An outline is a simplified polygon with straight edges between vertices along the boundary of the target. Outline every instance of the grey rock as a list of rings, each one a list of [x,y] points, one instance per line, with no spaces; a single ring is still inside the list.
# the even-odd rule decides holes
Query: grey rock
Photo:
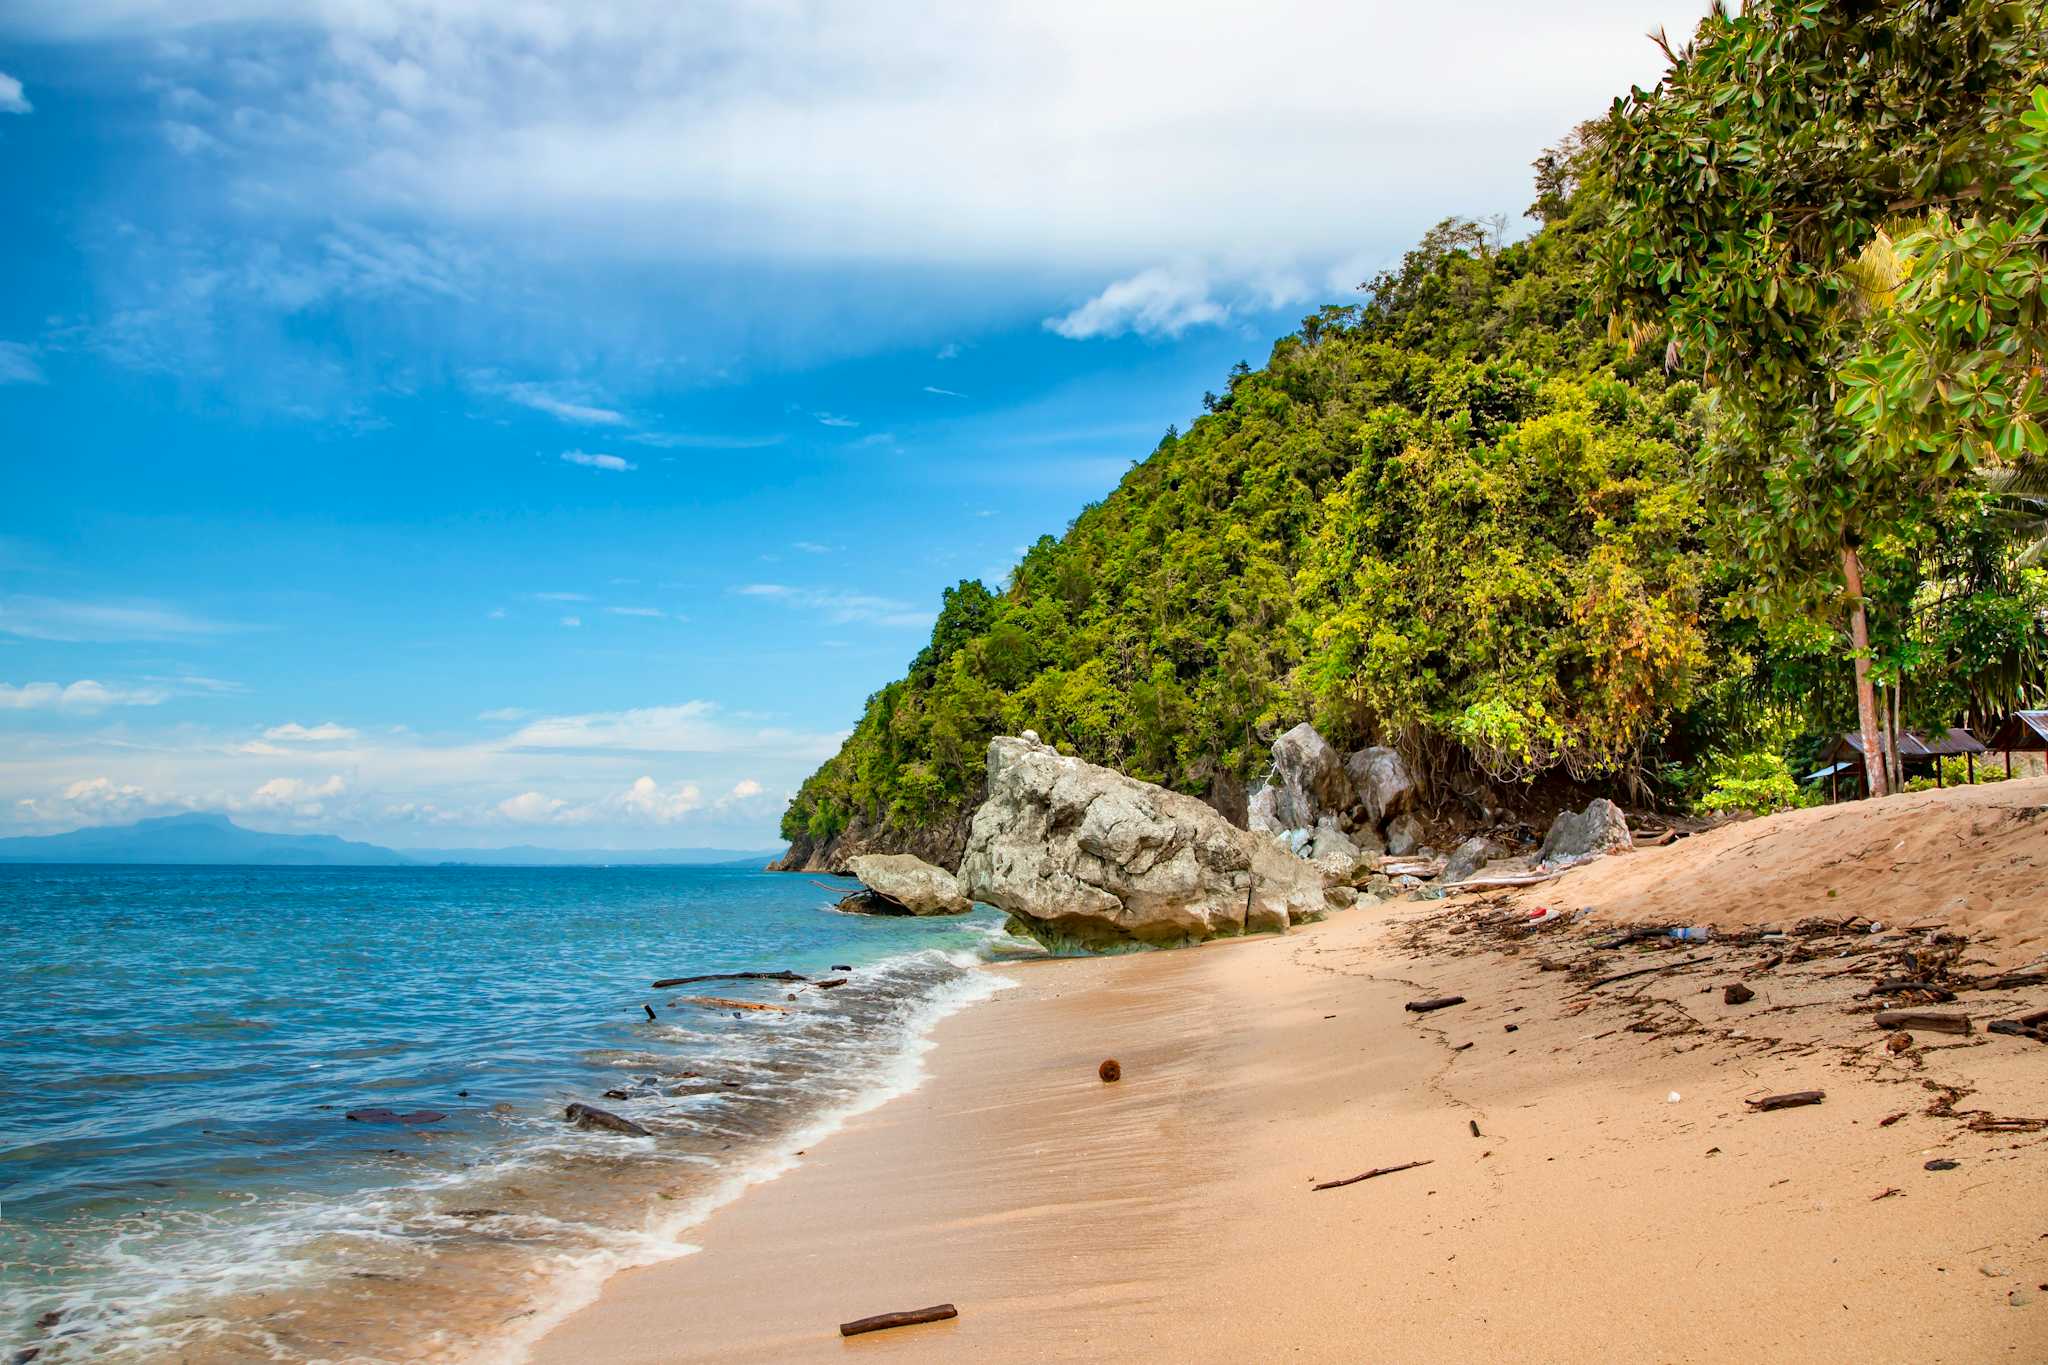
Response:
[[[1341,757],[1309,723],[1303,722],[1283,734],[1272,743],[1273,773],[1268,785],[1275,790],[1279,818],[1283,828],[1315,825],[1323,815],[1336,815],[1353,805],[1353,788]]]
[[[1374,746],[1356,752],[1346,762],[1345,767],[1358,802],[1370,824],[1383,828],[1391,820],[1409,810],[1416,796],[1416,783],[1408,767],[1397,751],[1385,746]]]
[[[1609,800],[1602,798],[1593,800],[1583,812],[1560,812],[1547,833],[1538,856],[1538,864],[1549,869],[1565,868],[1592,860],[1610,852],[1631,850],[1633,845],[1624,814]]]
[[[1385,847],[1388,855],[1402,857],[1413,855],[1421,848],[1423,831],[1421,823],[1412,813],[1404,812],[1392,820],[1386,827]]]
[[[644,1137],[652,1135],[648,1129],[631,1120],[605,1110],[579,1102],[568,1105],[564,1116],[577,1128],[615,1132],[623,1135]]]
[[[1320,916],[1327,907],[1319,870],[1292,856],[1272,837],[1237,829],[1203,802],[1079,760],[1023,738],[998,737],[989,746],[987,799],[975,815],[959,878],[964,895],[1006,910],[1021,927],[1048,946],[1099,949],[1176,945],[1222,935],[1287,927]]]
[[[1320,827],[1312,832],[1302,853],[1323,875],[1326,886],[1348,885],[1354,881],[1372,858],[1341,830],[1331,827]]]
[[[1255,832],[1276,834],[1285,830],[1286,826],[1280,819],[1278,811],[1279,792],[1269,783],[1257,788],[1248,799],[1246,829]]]
[[[925,916],[963,913],[971,909],[972,902],[962,893],[955,877],[944,869],[909,854],[864,854],[848,860],[849,874],[861,881],[868,891],[889,904],[880,911]],[[861,905],[848,905],[852,909],[869,909]]]
[[[1441,880],[1447,884],[1462,881],[1471,876],[1483,865],[1500,855],[1503,851],[1490,837],[1482,835],[1469,838],[1461,843],[1448,859]]]

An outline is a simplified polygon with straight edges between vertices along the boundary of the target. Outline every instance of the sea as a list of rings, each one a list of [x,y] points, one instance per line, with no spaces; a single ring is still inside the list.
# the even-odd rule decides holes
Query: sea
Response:
[[[775,1178],[839,1125],[916,1085],[933,1024],[1002,985],[981,963],[1033,951],[1005,933],[996,911],[930,920],[844,915],[818,880],[742,867],[490,868],[0,867],[0,1344],[0,1361],[510,1361],[620,1268],[692,1253],[691,1229],[754,1183]],[[570,1103],[592,1104],[645,1126],[646,1138],[578,1127],[564,1119]],[[742,971],[794,971],[807,981],[720,980],[654,990],[656,979]]]

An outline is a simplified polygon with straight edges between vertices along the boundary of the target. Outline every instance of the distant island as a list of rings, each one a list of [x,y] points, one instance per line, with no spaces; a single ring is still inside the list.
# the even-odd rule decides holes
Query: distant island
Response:
[[[499,848],[397,850],[323,834],[298,835],[246,829],[219,813],[193,813],[50,835],[0,838],[0,864],[43,863],[289,866],[413,866],[457,864],[494,866],[717,865],[762,864],[783,854],[781,847],[754,850],[706,848],[636,850],[544,848],[530,845]]]

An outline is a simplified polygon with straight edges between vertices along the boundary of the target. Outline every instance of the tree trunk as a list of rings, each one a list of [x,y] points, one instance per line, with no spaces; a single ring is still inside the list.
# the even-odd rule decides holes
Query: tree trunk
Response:
[[[1884,750],[1870,669],[1867,622],[1859,560],[1854,548],[1843,546],[1842,559],[1850,611],[1850,631],[1853,651],[1857,708],[1868,795],[1874,797],[1886,796],[1889,790]]]

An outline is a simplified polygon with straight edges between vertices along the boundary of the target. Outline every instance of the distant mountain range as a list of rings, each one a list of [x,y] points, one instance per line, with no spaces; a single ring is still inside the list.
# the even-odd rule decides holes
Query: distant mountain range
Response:
[[[60,863],[299,866],[414,866],[452,863],[497,866],[692,865],[761,864],[780,856],[782,848],[754,850],[693,848],[649,850],[561,850],[526,845],[493,849],[412,849],[400,851],[328,835],[277,834],[245,829],[221,814],[199,813],[145,820],[126,825],[82,829],[56,835],[0,838],[0,863]]]

